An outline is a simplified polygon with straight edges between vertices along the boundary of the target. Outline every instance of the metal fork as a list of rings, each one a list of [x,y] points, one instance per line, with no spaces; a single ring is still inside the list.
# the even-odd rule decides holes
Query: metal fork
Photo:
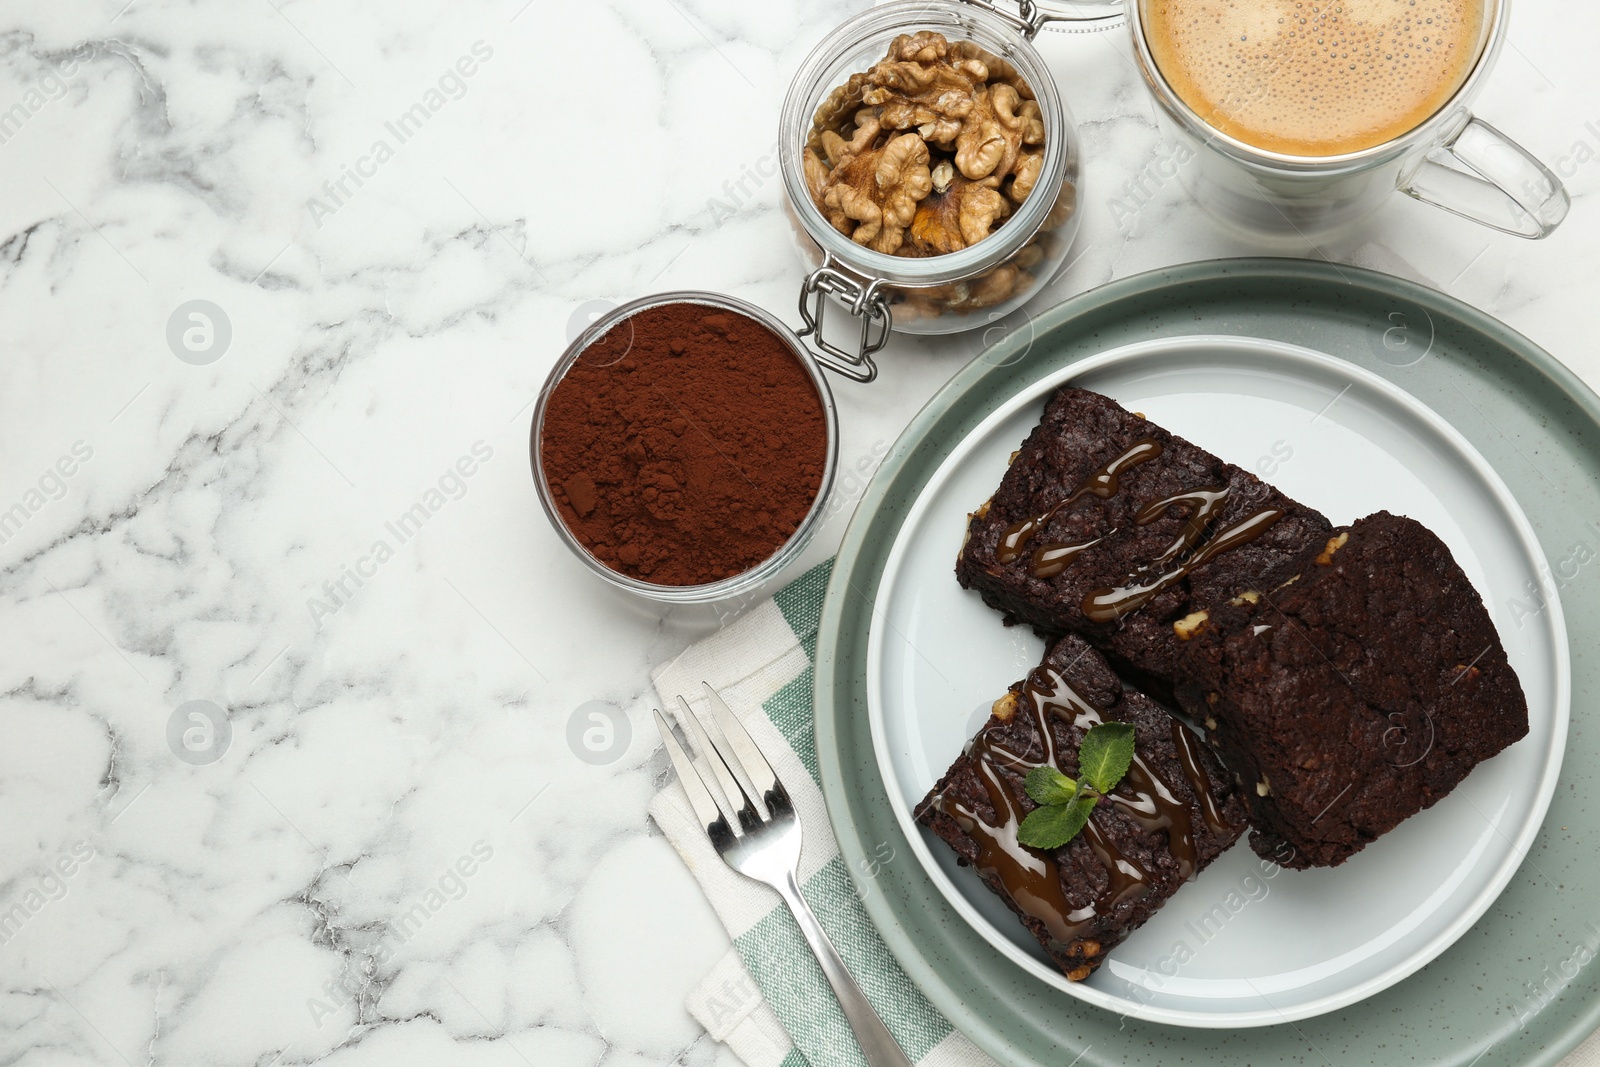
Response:
[[[800,890],[798,878],[802,829],[787,792],[757,745],[709,683],[703,683],[712,716],[704,723],[681,695],[677,697],[684,725],[716,784],[712,786],[676,739],[673,730],[660,710],[654,712],[663,741],[697,818],[721,858],[737,872],[774,888],[787,904],[830,983],[870,1067],[910,1067],[910,1062],[852,976]]]

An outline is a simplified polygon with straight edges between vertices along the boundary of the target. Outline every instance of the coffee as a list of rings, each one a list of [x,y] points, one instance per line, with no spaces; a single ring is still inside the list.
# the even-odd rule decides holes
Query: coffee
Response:
[[[1258,148],[1291,155],[1324,156],[1357,151],[1393,140],[1427,120],[1459,89],[1475,65],[1481,47],[1488,0],[1143,0],[1145,36],[1157,66],[1175,93],[1211,127]]]

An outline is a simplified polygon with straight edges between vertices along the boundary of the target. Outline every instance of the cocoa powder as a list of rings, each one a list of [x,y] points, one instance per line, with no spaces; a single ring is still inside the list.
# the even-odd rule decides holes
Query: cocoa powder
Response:
[[[622,321],[585,349],[549,395],[539,444],[545,477],[561,519],[592,555],[615,572],[660,585],[699,585],[734,576],[772,556],[798,528],[820,491],[828,448],[827,423],[822,400],[812,379],[783,340],[759,322],[738,313],[695,303],[673,303],[643,310]]]

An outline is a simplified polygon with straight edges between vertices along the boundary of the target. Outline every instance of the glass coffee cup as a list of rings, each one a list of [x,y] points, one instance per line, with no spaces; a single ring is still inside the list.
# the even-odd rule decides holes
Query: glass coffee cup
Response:
[[[1452,92],[1424,118],[1384,141],[1351,151],[1320,154],[1276,150],[1218,128],[1198,113],[1173,85],[1180,71],[1164,71],[1152,47],[1151,22],[1155,0],[1127,0],[1121,6],[1146,86],[1159,104],[1164,125],[1188,151],[1180,154],[1182,180],[1198,203],[1225,226],[1255,238],[1323,239],[1341,235],[1376,209],[1395,190],[1500,231],[1531,239],[1547,237],[1565,219],[1571,200],[1559,179],[1527,150],[1469,111],[1495,61],[1506,38],[1511,0],[1481,0],[1481,21]],[[1330,13],[1354,20],[1353,2],[1307,0],[1297,7],[1305,14]],[[1246,97],[1276,91],[1265,79],[1252,84],[1250,70],[1240,69],[1234,92]],[[1109,3],[1084,4],[1083,24],[1107,24]],[[1365,87],[1359,66],[1350,62],[1349,90],[1353,95]],[[1437,56],[1418,51],[1416,63],[1440,62]]]

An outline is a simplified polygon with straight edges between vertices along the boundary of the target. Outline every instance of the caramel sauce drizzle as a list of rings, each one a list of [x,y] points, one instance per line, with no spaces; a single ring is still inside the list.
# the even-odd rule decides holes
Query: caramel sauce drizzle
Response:
[[[1091,591],[1082,600],[1081,609],[1086,618],[1097,623],[1113,622],[1123,615],[1139,609],[1202,565],[1235,548],[1253,541],[1283,517],[1284,513],[1281,509],[1269,507],[1256,511],[1220,530],[1207,542],[1182,562],[1147,580],[1119,587]],[[1178,540],[1186,540],[1192,521]]]
[[[1084,542],[1072,543],[1064,543],[1054,542],[1041,545],[1034,549],[1031,559],[1030,573],[1034,578],[1045,579],[1053,577],[1061,573],[1083,552],[1099,543],[1116,530],[1112,530],[1106,534]]]
[[[1229,494],[1227,487],[1206,487],[1173,494],[1144,505],[1135,516],[1136,525],[1146,525],[1163,515],[1170,507],[1184,505],[1191,507],[1191,514],[1175,540],[1158,556],[1141,567],[1142,571],[1168,566],[1192,550],[1203,537],[1207,528],[1222,510]]]
[[[1134,523],[1145,526],[1178,505],[1190,508],[1190,515],[1174,541],[1155,558],[1139,567],[1140,575],[1159,572],[1155,577],[1120,587],[1094,590],[1084,597],[1081,608],[1089,620],[1105,624],[1142,607],[1197,568],[1225,552],[1255,539],[1284,515],[1280,509],[1266,507],[1225,528],[1203,546],[1207,531],[1223,510],[1230,494],[1226,486],[1209,486],[1181,492],[1147,503],[1136,514]],[[1002,533],[995,550],[996,561],[1007,566],[1020,558],[1031,538],[1063,510],[1090,495],[1106,500],[1121,490],[1121,476],[1131,468],[1162,455],[1163,445],[1147,436],[1082,481],[1068,496],[1040,513],[1015,522]],[[1032,577],[1043,580],[1059,576],[1081,554],[1118,531],[1114,529],[1093,539],[1074,543],[1050,542],[1032,550],[1029,570]]]
[[[1021,691],[1017,712],[1032,714],[1043,751],[1039,759],[1007,748],[989,733],[981,733],[968,748],[998,821],[991,824],[961,802],[940,794],[932,799],[932,807],[952,817],[977,846],[976,869],[992,884],[998,884],[1022,913],[1040,921],[1063,950],[1092,932],[1092,921],[1147,893],[1154,875],[1118,849],[1090,817],[1081,835],[1107,871],[1108,885],[1089,906],[1073,908],[1063,892],[1059,867],[1049,854],[1023,846],[1016,837],[1025,813],[1019,798],[1009,790],[998,771],[1003,768],[1024,776],[1037,766],[1059,766],[1049,717],[1057,716],[1085,731],[1104,719],[1057,671],[1042,666],[1030,674]],[[1197,874],[1198,860],[1191,809],[1176,797],[1169,783],[1136,751],[1127,774],[1114,792],[1103,800],[1127,813],[1146,833],[1164,829],[1181,878],[1188,881]],[[1209,791],[1211,785],[1185,728],[1174,719],[1174,738],[1186,779],[1199,798],[1207,824],[1221,833],[1234,830],[1222,817]]]
[[[996,547],[996,560],[1003,565],[1015,562],[1021,555],[1024,547],[1033,534],[1049,523],[1061,510],[1090,495],[1107,500],[1119,491],[1121,475],[1130,468],[1158,457],[1163,451],[1162,445],[1154,439],[1146,437],[1136,442],[1126,451],[1080,483],[1069,496],[1041,513],[1014,523],[1003,533]]]
[[[1174,717],[1171,723],[1171,733],[1184,774],[1199,801],[1204,819],[1214,834],[1231,835],[1239,827],[1224,816],[1212,792],[1209,776],[1200,758],[1195,735]]]

